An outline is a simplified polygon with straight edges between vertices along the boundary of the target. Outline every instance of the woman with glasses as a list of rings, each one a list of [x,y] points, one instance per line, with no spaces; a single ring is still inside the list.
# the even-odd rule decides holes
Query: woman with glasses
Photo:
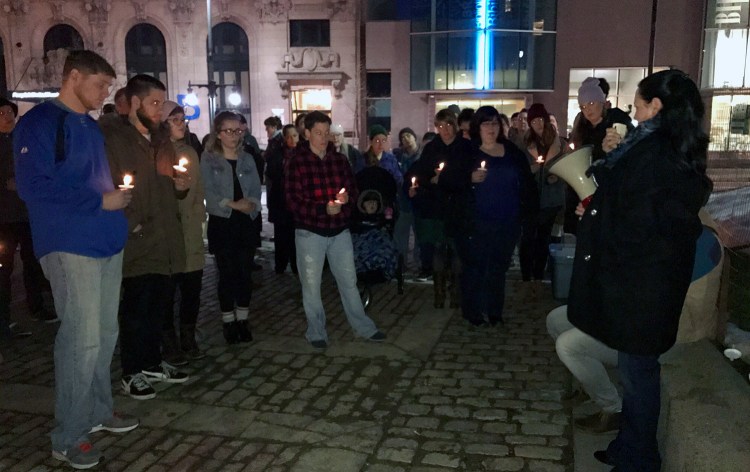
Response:
[[[528,109],[527,118],[529,129],[525,138],[525,152],[536,182],[536,189],[539,196],[539,211],[524,222],[519,251],[522,279],[527,287],[526,294],[535,298],[540,292],[546,266],[549,256],[549,246],[552,228],[556,218],[565,203],[565,183],[556,176],[548,172],[549,163],[562,154],[565,149],[565,143],[558,135],[551,121],[551,116],[542,104],[535,103]]]
[[[477,147],[470,156],[449,160],[440,176],[439,185],[449,196],[454,210],[451,218],[445,221],[453,235],[462,266],[461,282],[462,298],[461,306],[463,317],[473,326],[502,323],[505,288],[505,275],[509,267],[513,251],[520,235],[522,218],[536,210],[536,190],[529,164],[524,154],[502,135],[500,115],[494,107],[482,106],[475,112],[470,129],[472,140]]]
[[[453,242],[446,232],[446,220],[453,217],[447,213],[448,204],[447,197],[438,185],[442,172],[450,166],[453,161],[460,162],[470,158],[472,154],[472,143],[460,136],[456,115],[450,109],[443,109],[436,114],[434,124],[438,135],[423,148],[420,159],[415,162],[407,172],[404,187],[411,200],[415,215],[415,230],[420,247],[433,247],[432,263],[433,267],[434,303],[435,308],[444,308],[445,303],[447,280],[457,278],[460,270],[460,263],[453,246]],[[454,308],[460,306],[458,283],[454,279],[451,287],[451,295],[450,306]]]
[[[192,183],[185,198],[178,201],[178,210],[185,246],[186,256],[185,271],[171,276],[169,287],[169,303],[165,304],[165,316],[162,334],[162,356],[164,360],[176,366],[184,365],[188,360],[197,360],[205,357],[196,342],[195,333],[196,322],[200,305],[200,296],[204,263],[204,249],[202,235],[202,224],[205,219],[204,191],[200,171],[198,155],[188,141],[186,121],[183,107],[172,101],[166,101],[162,108],[161,129],[173,144],[178,160],[185,159],[180,165],[186,170],[175,170],[175,172],[186,172]],[[178,287],[180,291],[179,320],[179,344],[175,330],[174,309],[174,299]]]
[[[226,111],[218,114],[214,120],[212,133],[201,161],[201,173],[204,180],[207,210],[209,215],[207,232],[210,252],[215,256],[219,275],[218,288],[219,303],[222,315],[224,337],[229,344],[252,341],[252,337],[247,322],[252,285],[251,276],[253,254],[258,241],[258,234],[254,229],[253,220],[259,216],[261,205],[261,186],[259,174],[252,156],[242,149],[242,139],[244,132],[237,114]]]

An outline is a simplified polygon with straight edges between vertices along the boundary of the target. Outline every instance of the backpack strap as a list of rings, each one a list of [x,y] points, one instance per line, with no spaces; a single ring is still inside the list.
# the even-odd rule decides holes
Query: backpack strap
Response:
[[[56,132],[55,155],[55,163],[57,164],[62,162],[66,159],[65,152],[65,121],[69,113],[70,112],[64,111],[58,116],[57,128]]]

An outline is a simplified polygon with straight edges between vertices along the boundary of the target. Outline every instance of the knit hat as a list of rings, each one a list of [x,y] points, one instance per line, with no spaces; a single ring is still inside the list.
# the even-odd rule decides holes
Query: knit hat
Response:
[[[373,139],[374,137],[378,135],[382,135],[387,136],[388,134],[387,130],[381,125],[377,124],[376,124],[372,126],[371,126],[368,133],[369,139]]]
[[[550,116],[543,104],[539,103],[533,103],[527,111],[527,121],[530,125],[534,119],[539,118],[543,118],[544,122],[546,123],[550,122]]]
[[[578,99],[579,105],[584,105],[593,102],[598,102],[603,103],[606,101],[606,97],[600,86],[599,78],[594,77],[589,77],[583,81],[581,86],[578,91]]]
[[[11,107],[11,108],[13,112],[16,117],[18,116],[18,106],[14,103],[8,100],[4,97],[0,97],[0,107],[7,106]]]
[[[344,129],[342,125],[338,123],[334,124],[330,127],[330,134],[344,134]]]
[[[399,140],[399,144],[404,134],[411,134],[414,138],[416,142],[417,140],[417,136],[415,132],[410,128],[409,127],[405,127],[399,131],[399,136],[398,134]]]
[[[167,120],[178,108],[184,113],[184,108],[175,102],[170,100],[166,100],[162,106],[161,121],[163,122]]]

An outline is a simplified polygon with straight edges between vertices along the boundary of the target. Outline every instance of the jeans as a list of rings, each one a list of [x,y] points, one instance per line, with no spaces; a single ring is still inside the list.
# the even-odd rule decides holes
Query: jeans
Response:
[[[183,325],[195,325],[200,307],[200,299],[202,284],[203,269],[195,271],[175,274],[169,278],[168,285],[168,299],[170,303],[165,303],[165,312],[163,328],[164,332],[175,332],[174,300],[178,287],[180,292],[179,317],[179,323]]]
[[[657,430],[660,411],[660,366],[657,355],[636,355],[618,352],[618,367],[623,387],[623,405],[619,435],[608,446],[607,455],[614,460],[619,472],[660,472],[661,462],[657,440]]]
[[[559,358],[581,385],[584,390],[605,413],[612,413],[622,411],[622,401],[618,392],[607,372],[605,366],[617,366],[618,352],[575,327],[570,323],[567,317],[567,305],[553,309],[547,316],[546,323],[548,332],[555,341],[555,346]]]
[[[308,341],[328,340],[325,324],[326,318],[320,292],[323,267],[327,257],[330,269],[336,281],[346,317],[354,332],[361,337],[368,338],[375,334],[378,330],[374,322],[365,313],[357,286],[357,281],[351,236],[348,229],[332,237],[325,237],[306,230],[298,229],[294,231],[297,250],[297,262],[303,298],[303,305],[308,324],[306,335]]]
[[[123,376],[135,375],[145,369],[159,365],[162,359],[160,350],[163,321],[168,304],[172,303],[170,299],[169,282],[169,276],[158,274],[147,274],[138,276],[124,278],[122,282],[123,294],[120,309],[120,327],[121,335],[120,344],[122,371]]]
[[[50,287],[33,252],[31,232],[29,223],[18,222],[20,223],[6,223],[0,224],[0,338],[9,334],[11,293],[11,278],[14,268],[16,247],[20,245],[20,254],[23,265],[23,280],[26,296],[26,302],[30,314],[34,314],[43,308],[43,300],[42,292],[50,292]]]
[[[473,235],[461,234],[456,237],[456,245],[461,263],[461,283],[462,297],[461,306],[464,318],[475,323],[483,321],[486,314],[490,322],[501,322],[505,295],[505,278],[520,231],[520,226],[504,223],[477,221]]]
[[[122,252],[107,258],[93,258],[61,252],[53,252],[42,257],[40,262],[44,272],[50,281],[56,310],[61,322],[56,336],[54,348],[55,378],[55,411],[56,425],[51,434],[53,450],[66,450],[87,439],[91,427],[111,418],[113,413],[110,372],[111,361],[118,335],[117,315],[122,274]]]

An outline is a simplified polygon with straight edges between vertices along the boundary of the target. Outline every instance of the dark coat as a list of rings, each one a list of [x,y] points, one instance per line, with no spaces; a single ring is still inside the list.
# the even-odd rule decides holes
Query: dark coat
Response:
[[[441,163],[446,163],[450,160],[457,159],[457,160],[470,159],[473,153],[473,147],[470,141],[459,136],[452,141],[450,145],[446,145],[439,136],[432,140],[424,147],[421,157],[410,168],[403,180],[403,187],[408,195],[408,190],[411,185],[411,178],[416,176],[417,191],[415,196],[412,200],[412,205],[416,216],[423,219],[443,219],[446,206],[446,197],[437,184],[433,184],[429,181],[436,175],[435,171]]]
[[[474,234],[476,219],[474,185],[471,181],[471,173],[480,167],[481,157],[476,149],[472,147],[470,154],[459,158],[452,158],[448,163],[439,180],[439,185],[447,196],[445,217],[447,235]],[[519,223],[537,214],[539,200],[536,184],[527,159],[524,153],[517,148],[511,141],[504,138],[501,142],[506,150],[503,159],[509,159],[517,169],[520,206],[519,211]]]
[[[293,218],[286,206],[284,184],[285,167],[287,162],[294,157],[294,149],[285,145],[280,147],[273,147],[270,151],[266,150],[266,176],[268,220],[274,224],[289,225],[293,225]]]
[[[579,225],[575,259],[568,302],[568,316],[572,324],[616,350],[637,355],[658,355],[666,351],[675,343],[680,314],[693,269],[696,241],[701,232],[701,224],[697,215],[708,194],[708,180],[691,171],[679,168],[676,163],[676,153],[658,130],[628,150],[611,170],[598,165],[595,174],[599,186]]]

